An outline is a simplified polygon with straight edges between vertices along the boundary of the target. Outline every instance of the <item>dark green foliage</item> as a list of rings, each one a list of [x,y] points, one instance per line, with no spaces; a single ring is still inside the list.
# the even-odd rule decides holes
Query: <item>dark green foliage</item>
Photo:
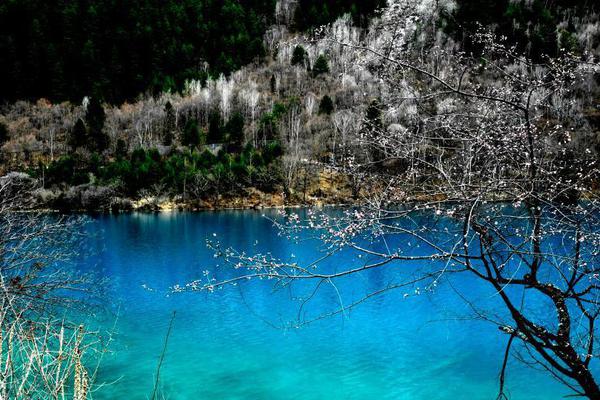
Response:
[[[350,14],[355,24],[361,26],[366,26],[369,18],[377,9],[386,6],[386,0],[373,0],[369,1],[359,0],[299,0],[294,19],[296,29],[300,30],[304,30],[333,22],[335,19],[344,14]]]
[[[276,102],[273,106],[272,113],[273,117],[277,120],[278,120],[287,112],[287,108],[285,104],[278,102]]]
[[[267,26],[273,22],[275,0],[136,0],[122,2],[111,0],[77,0],[69,1],[25,0],[9,0],[0,3],[0,52],[2,59],[0,66],[0,101],[45,97],[53,101],[71,100],[78,103],[86,95],[102,98],[110,103],[119,103],[125,100],[131,100],[141,93],[181,90],[186,79],[206,80],[208,75],[227,74],[265,54],[262,38]],[[384,0],[365,1],[351,0],[300,0],[295,17],[296,28],[303,30],[330,22],[344,13],[350,13],[357,24],[364,25],[377,8],[385,4]],[[204,61],[209,63],[209,74],[200,67]]]
[[[564,49],[565,51],[577,53],[581,52],[581,45],[578,40],[575,34],[571,32],[566,29],[560,29],[558,35],[558,43],[559,49]]]
[[[98,0],[49,1],[45,0],[10,0],[0,2],[0,52],[2,59],[0,66],[0,100],[33,99],[44,97],[54,100],[70,100],[78,102],[86,95],[99,96],[112,103],[134,98],[141,93],[181,89],[185,80],[207,78],[199,66],[206,60],[210,66],[209,74],[229,73],[265,54],[261,37],[273,18],[275,0],[132,0],[128,1]]]
[[[206,184],[202,192],[206,195],[217,194],[226,191],[231,193],[244,187],[253,186],[259,187],[263,190],[273,190],[278,181],[278,174],[271,164],[277,161],[283,155],[283,150],[279,143],[272,141],[260,150],[248,145],[240,153],[232,154],[222,150],[216,156],[207,149],[201,152],[195,149],[182,152],[174,152],[167,156],[162,157],[156,149],[136,149],[128,156],[117,157],[114,161],[108,162],[94,152],[86,161],[81,155],[65,156],[49,164],[45,170],[45,181],[46,187],[63,184],[72,185],[88,184],[92,175],[97,178],[96,183],[117,187],[119,192],[129,196],[138,196],[143,189],[152,189],[153,185],[159,184],[166,185],[166,189],[175,193],[183,193],[187,186],[188,193],[198,179]],[[117,147],[122,146],[117,141]]]
[[[240,162],[241,162],[248,167],[248,173],[252,173],[254,167],[258,165],[262,165],[263,160],[259,160],[255,157],[260,153],[249,143],[243,149],[239,156]]]
[[[329,67],[327,59],[324,55],[319,55],[314,64],[312,70],[313,76],[317,76],[323,74],[329,73]]]
[[[287,111],[287,107],[282,103],[277,102],[273,106],[272,111],[262,115],[259,122],[259,126],[258,135],[264,142],[274,140],[278,134],[278,130],[277,126],[280,119]]]
[[[78,185],[88,183],[89,179],[87,165],[76,156],[66,155],[50,163],[45,172],[45,185],[48,186],[55,184],[65,183],[71,185]]]
[[[116,145],[115,151],[115,155],[117,159],[124,159],[127,155],[127,146],[126,142],[122,139],[118,139]]]
[[[229,165],[231,162],[231,156],[224,150],[222,149],[218,151],[217,158],[218,162],[219,162],[225,165]]]
[[[122,179],[125,184],[125,188],[132,194],[137,193],[140,189],[149,187],[160,182],[163,175],[163,167],[161,157],[156,149],[151,149],[147,151],[141,149],[137,149],[131,154],[130,169],[125,168]]]
[[[171,103],[167,102],[164,109],[165,113],[165,120],[163,136],[163,145],[167,146],[171,146],[175,138],[176,124],[176,118],[174,109]]]
[[[270,89],[273,94],[276,92],[276,79],[274,75],[272,75],[270,81]]]
[[[472,42],[473,33],[477,31],[479,24],[485,28],[493,28],[496,33],[506,37],[508,43],[517,45],[517,49],[537,61],[547,55],[552,57],[558,55],[562,48],[571,51],[577,51],[579,47],[574,35],[573,23],[576,19],[598,10],[598,6],[587,0],[559,0],[550,2],[538,0],[531,1],[485,0],[475,2],[468,0],[458,0],[456,10],[450,15],[445,15],[443,19],[446,31],[462,42],[466,51],[477,53],[481,50],[477,44]],[[557,32],[559,24],[564,24],[566,27]]]
[[[306,61],[307,55],[306,50],[301,45],[297,45],[294,49],[291,60],[291,65],[300,65],[304,66],[306,65]]]
[[[224,127],[224,131],[226,140],[230,146],[230,151],[239,151],[243,145],[244,139],[244,118],[242,114],[237,112],[231,116],[229,120]]]
[[[101,153],[109,147],[109,136],[103,131],[106,117],[103,108],[99,101],[92,99],[88,105],[85,116],[85,121],[79,118],[71,131],[69,139],[69,144],[73,150],[80,148],[85,148],[91,151],[95,151]]]
[[[0,122],[0,147],[8,141],[9,137],[8,130],[7,126],[3,123]]]
[[[103,130],[106,118],[105,112],[100,102],[96,99],[92,98],[87,108],[86,115],[86,120],[88,131],[89,142],[88,144],[91,150],[102,152],[108,148],[109,144],[109,139],[107,134],[105,134]]]
[[[247,161],[239,155],[238,156],[234,158],[230,164],[230,168],[233,175],[236,176],[246,178],[248,174],[249,170],[248,166],[245,161]]]
[[[70,147],[74,150],[80,147],[85,147],[87,140],[87,129],[84,122],[80,117],[77,121],[71,131],[69,139],[69,143]]]
[[[371,150],[373,161],[380,161],[384,159],[385,155],[382,148],[378,147],[378,138],[382,133],[383,129],[382,112],[382,104],[377,100],[372,100],[367,109],[365,115],[364,123],[362,127],[362,133],[371,139],[374,144],[373,148]]]
[[[269,112],[262,115],[259,122],[258,136],[263,142],[271,140],[275,138],[277,134],[277,121],[273,114],[274,113]]]
[[[267,164],[263,156],[260,152],[253,151],[251,154],[251,158],[249,159],[249,163],[254,166],[261,166]]]
[[[195,169],[193,157],[196,153],[194,152],[181,154],[174,154],[164,161],[164,175],[162,180],[170,187],[182,192],[187,181],[192,178]]]
[[[265,164],[270,164],[275,160],[283,155],[283,149],[280,143],[276,141],[271,141],[273,142],[268,143],[266,147],[263,150],[262,156]]]
[[[193,119],[188,119],[184,128],[182,138],[182,144],[191,148],[196,147],[204,143],[204,136],[199,128],[197,120]]]
[[[321,100],[319,106],[319,114],[326,114],[328,115],[332,113],[334,109],[334,105],[332,99],[327,95],[325,95]]]
[[[198,166],[205,169],[210,169],[213,165],[217,163],[217,159],[215,155],[208,150],[204,150],[200,155],[198,158]]]
[[[207,143],[211,144],[220,143],[223,141],[223,127],[222,120],[220,115],[216,110],[210,114],[209,119],[209,125],[208,132]]]
[[[73,156],[64,156],[55,161],[54,161],[49,164],[45,173],[46,178],[45,179],[46,184],[51,184],[64,182],[71,183],[75,167],[75,162]]]
[[[136,187],[130,188],[128,185],[132,183],[132,165],[130,159],[117,159],[117,160],[106,165],[102,170],[103,174],[101,177],[106,183],[122,183],[127,194],[134,194],[139,188],[135,182],[133,183]]]
[[[92,174],[97,175],[102,163],[102,159],[100,155],[96,152],[92,153],[87,164],[87,171]]]

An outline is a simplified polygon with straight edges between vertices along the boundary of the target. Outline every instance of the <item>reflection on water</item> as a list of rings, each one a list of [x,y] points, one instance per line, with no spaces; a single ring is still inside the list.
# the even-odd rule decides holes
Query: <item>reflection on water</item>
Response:
[[[141,214],[97,217],[89,229],[95,233],[89,240],[97,255],[82,261],[80,268],[99,271],[111,280],[109,308],[120,313],[110,354],[105,356],[99,372],[99,382],[111,382],[94,393],[94,399],[145,399],[151,396],[156,368],[172,311],[177,313],[161,373],[161,393],[169,399],[494,399],[497,393],[497,381],[506,337],[495,328],[476,321],[459,321],[452,316],[466,312],[466,307],[446,284],[432,294],[413,295],[413,289],[401,289],[373,299],[345,315],[322,320],[299,329],[277,328],[297,316],[298,303],[293,300],[295,293],[287,290],[274,291],[269,282],[256,282],[211,293],[169,294],[169,288],[201,277],[204,270],[213,271],[219,262],[205,246],[205,240],[216,234],[223,244],[252,252],[270,252],[288,259],[293,253],[297,260],[315,259],[315,244],[295,245],[278,236],[270,221],[254,210],[228,212]],[[523,367],[512,360],[507,379],[512,399],[559,399],[567,392],[545,374]],[[401,267],[379,269],[342,282],[338,287],[344,298],[352,298],[395,281]],[[305,311],[314,316],[332,309],[340,299],[333,287],[324,286]],[[488,299],[493,295],[467,280],[459,284],[472,295]],[[331,267],[352,261],[352,255],[340,255],[328,261]],[[114,319],[106,317],[106,328],[112,326]]]

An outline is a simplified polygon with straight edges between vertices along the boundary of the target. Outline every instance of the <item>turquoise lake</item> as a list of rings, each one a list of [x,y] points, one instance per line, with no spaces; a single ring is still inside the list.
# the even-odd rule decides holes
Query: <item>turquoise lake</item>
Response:
[[[417,295],[418,288],[401,288],[371,299],[348,313],[320,320],[300,328],[284,329],[285,323],[298,319],[299,303],[293,290],[274,290],[273,282],[255,281],[209,293],[202,292],[172,293],[171,287],[201,278],[205,269],[221,276],[222,263],[206,245],[206,240],[217,238],[222,244],[252,253],[269,251],[286,260],[294,259],[300,263],[315,259],[319,249],[317,243],[310,241],[294,244],[279,235],[262,211],[225,211],[196,213],[129,214],[93,217],[88,227],[90,256],[82,257],[77,268],[98,273],[109,281],[103,299],[106,312],[97,316],[104,329],[115,327],[109,353],[105,355],[99,368],[94,399],[147,399],[152,395],[157,367],[172,313],[176,314],[160,374],[160,399],[400,399],[404,400],[495,399],[506,338],[497,328],[480,321],[463,320],[469,309],[450,286],[442,284],[433,292],[424,291]],[[403,265],[394,265],[347,279],[334,288],[325,284],[302,311],[300,318],[308,318],[327,312],[346,299],[355,298],[396,281]],[[543,372],[528,368],[511,359],[506,377],[511,399],[559,399],[569,392]],[[453,284],[484,302],[494,302],[494,293],[467,279]],[[352,254],[338,254],[327,261],[331,268],[356,262]]]

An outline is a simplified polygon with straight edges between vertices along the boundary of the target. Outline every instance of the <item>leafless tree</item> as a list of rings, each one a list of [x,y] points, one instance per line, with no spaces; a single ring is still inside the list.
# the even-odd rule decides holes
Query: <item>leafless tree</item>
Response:
[[[78,217],[64,217],[31,211],[31,191],[35,186],[34,182],[25,175],[12,173],[0,179],[0,399],[63,399],[67,396],[80,400],[87,398],[95,374],[89,370],[90,362],[100,355],[94,351],[100,349],[98,336],[86,331],[85,327],[75,322],[74,316],[85,310],[93,290],[92,277],[74,274],[69,266],[82,249],[83,225],[84,220]]]
[[[301,149],[300,136],[302,117],[301,108],[299,104],[292,104],[281,122],[280,127],[282,139],[285,147],[285,153],[282,159],[283,169],[284,174],[283,179],[285,195],[290,195],[292,189],[295,185],[298,175],[299,169],[301,162]]]
[[[342,217],[309,211],[306,221],[293,213],[277,224],[293,241],[308,233],[322,242],[324,253],[302,265],[278,260],[267,254],[249,255],[214,245],[215,251],[239,272],[226,280],[213,275],[187,286],[193,290],[212,290],[254,278],[268,279],[279,287],[289,287],[299,281],[312,282],[315,291],[324,284],[332,284],[375,268],[397,268],[405,279],[396,284],[377,288],[363,297],[339,305],[321,317],[338,314],[390,290],[417,284],[432,291],[442,282],[469,274],[496,292],[494,307],[480,304],[467,293],[460,293],[477,318],[496,324],[507,336],[507,346],[501,371],[498,398],[506,398],[504,383],[509,354],[544,369],[579,396],[600,400],[600,389],[591,367],[599,353],[597,329],[600,288],[600,224],[596,184],[598,179],[597,156],[589,149],[577,147],[575,138],[587,130],[580,106],[589,99],[594,75],[600,70],[590,57],[567,55],[536,65],[488,33],[475,35],[483,49],[479,58],[433,46],[428,52],[412,57],[405,47],[384,49],[354,44],[346,45],[380,70],[380,78],[387,82],[391,91],[385,101],[392,108],[409,100],[413,105],[404,130],[389,130],[384,127],[359,138],[363,146],[374,147],[385,156],[380,168],[371,168],[369,173],[381,183],[360,209],[347,210]],[[322,267],[323,260],[340,251],[360,252],[366,257],[363,264],[340,266],[334,271]],[[365,244],[375,241],[384,243],[384,251]],[[306,307],[312,296],[302,299],[302,307]]]

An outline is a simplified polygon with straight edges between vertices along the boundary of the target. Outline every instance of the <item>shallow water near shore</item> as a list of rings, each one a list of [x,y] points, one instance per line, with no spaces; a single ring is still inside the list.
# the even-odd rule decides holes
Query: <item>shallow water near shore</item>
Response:
[[[147,399],[152,395],[156,371],[172,313],[176,314],[160,374],[159,398],[176,399],[441,399],[496,399],[498,378],[507,337],[495,327],[479,321],[466,321],[459,317],[467,314],[467,307],[449,285],[440,285],[432,294],[413,287],[398,289],[373,298],[347,313],[320,320],[300,328],[283,328],[290,321],[307,319],[328,312],[342,301],[390,284],[397,278],[398,268],[384,268],[346,280],[336,287],[325,285],[299,315],[299,304],[292,290],[274,291],[272,282],[258,281],[209,293],[171,293],[170,287],[202,278],[205,270],[218,274],[220,262],[206,246],[206,239],[218,239],[222,244],[252,253],[266,252],[301,263],[316,258],[317,244],[312,242],[294,244],[279,236],[271,221],[256,211],[223,211],[219,212],[146,214],[140,213],[95,217],[87,228],[91,234],[88,240],[93,256],[83,258],[77,268],[96,271],[110,281],[104,306],[112,312],[102,318],[103,329],[116,328],[109,352],[105,355],[98,371],[98,383],[105,383],[92,394],[94,399]],[[512,399],[559,399],[569,392],[546,374],[523,366],[511,359],[506,381]],[[486,300],[494,294],[465,278],[460,288]],[[339,254],[326,262],[333,268],[357,261],[351,255]]]

